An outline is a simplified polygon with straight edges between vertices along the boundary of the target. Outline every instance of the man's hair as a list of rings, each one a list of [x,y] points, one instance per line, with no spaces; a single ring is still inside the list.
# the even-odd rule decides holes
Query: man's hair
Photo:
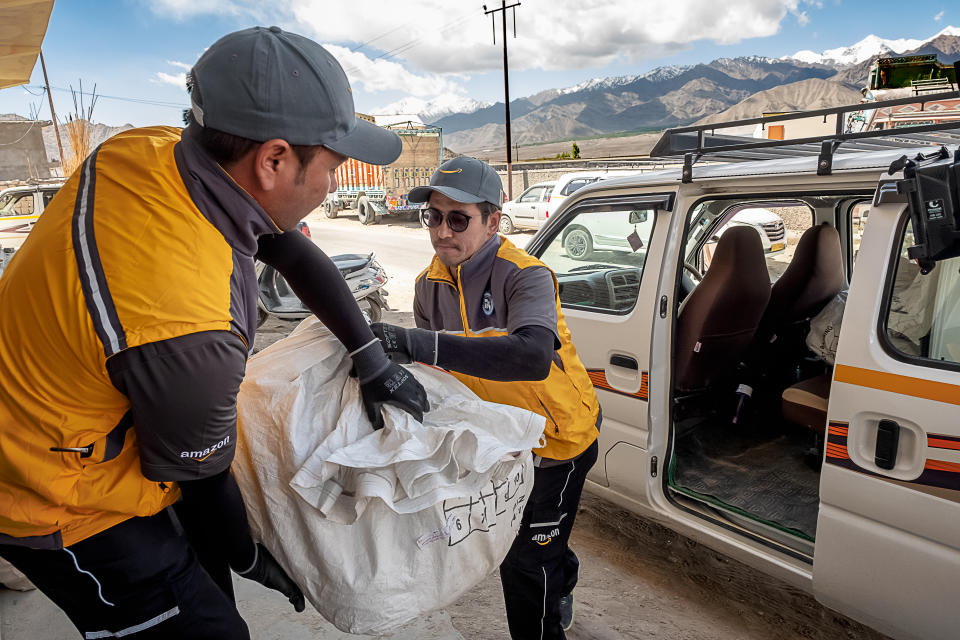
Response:
[[[500,210],[500,207],[489,202],[484,201],[479,203],[477,205],[480,210],[481,214],[481,219],[484,224],[486,224],[488,217],[493,213]]]
[[[183,120],[187,126],[195,125],[199,134],[194,138],[217,163],[226,168],[240,160],[249,153],[259,147],[262,143],[243,137],[199,125],[190,109],[186,109],[183,114]],[[298,174],[294,181],[298,184],[303,184],[306,176],[306,168],[323,147],[319,145],[314,146],[294,145],[290,146],[299,160],[300,166]],[[188,94],[193,91],[192,75],[188,74],[187,83]]]

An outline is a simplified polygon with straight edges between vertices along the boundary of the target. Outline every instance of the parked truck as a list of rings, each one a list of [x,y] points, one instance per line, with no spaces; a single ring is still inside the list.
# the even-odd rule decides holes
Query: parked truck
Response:
[[[342,211],[355,210],[362,224],[376,224],[385,215],[395,216],[415,214],[419,209],[419,204],[409,204],[406,197],[412,187],[427,184],[431,176],[442,161],[443,148],[441,128],[407,122],[386,127],[397,133],[402,141],[402,151],[397,160],[389,165],[383,166],[373,165],[350,159],[337,170],[338,190],[329,196],[324,204],[325,215],[329,218],[336,218]],[[357,116],[373,121],[371,117],[358,113]]]

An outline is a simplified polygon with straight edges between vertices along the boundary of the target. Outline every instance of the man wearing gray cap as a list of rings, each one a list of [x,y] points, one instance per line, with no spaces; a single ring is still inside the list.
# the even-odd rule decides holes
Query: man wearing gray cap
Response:
[[[273,266],[350,351],[372,430],[382,425],[381,405],[393,404],[420,418],[429,408],[423,388],[399,365],[391,362],[366,323],[340,273],[326,255],[301,234],[289,231],[336,188],[335,169],[348,157],[379,165],[394,161],[401,149],[398,136],[356,118],[348,80],[337,61],[315,42],[272,26],[235,32],[214,43],[195,64],[188,82],[192,103],[187,128],[157,127],[125,131],[99,146],[57,194],[0,281],[0,296],[18,303],[0,306],[0,490],[0,555],[22,571],[63,610],[86,638],[249,638],[248,631],[234,604],[230,570],[280,592],[301,612],[305,598],[268,550],[251,538],[243,502],[230,470],[237,439],[236,398],[254,340],[257,315],[256,257]]]
[[[545,417],[544,445],[534,450],[535,477],[517,537],[500,570],[511,636],[518,639],[563,638],[573,619],[573,592],[580,564],[568,543],[586,474],[596,460],[600,409],[591,381],[577,355],[561,311],[556,278],[548,267],[498,234],[502,189],[500,178],[490,166],[474,158],[458,157],[441,164],[428,186],[413,188],[408,197],[411,202],[428,202],[421,215],[437,255],[416,281],[414,309],[416,330],[380,323],[372,327],[395,362],[420,361],[447,369],[485,400],[526,408]]]

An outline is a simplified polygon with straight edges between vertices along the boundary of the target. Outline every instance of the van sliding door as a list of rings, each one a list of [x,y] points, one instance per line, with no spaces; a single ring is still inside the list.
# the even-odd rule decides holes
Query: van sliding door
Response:
[[[814,591],[819,601],[897,638],[955,639],[960,631],[960,415],[960,257],[940,262],[925,276],[906,251],[915,242],[904,203],[875,203],[869,214],[844,315],[830,396],[813,574]]]

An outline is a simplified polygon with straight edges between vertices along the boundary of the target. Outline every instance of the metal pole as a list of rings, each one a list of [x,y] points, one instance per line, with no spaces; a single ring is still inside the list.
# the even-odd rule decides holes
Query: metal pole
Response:
[[[507,200],[512,200],[512,170],[511,137],[511,126],[509,90],[508,65],[507,40],[506,35],[506,0],[501,0],[502,5],[501,9],[502,17],[503,51],[504,80],[505,92],[505,119],[506,141],[507,183]]]
[[[505,101],[505,130],[507,179],[506,196],[508,200],[512,200],[512,150],[509,87],[508,64],[506,8],[514,8],[514,31],[515,29],[515,7],[520,5],[520,1],[507,6],[507,0],[501,0],[501,8],[487,10],[486,5],[482,5],[486,15],[501,12],[501,21],[503,40],[503,54]],[[494,28],[494,44],[495,42],[495,26]]]
[[[41,48],[40,55],[40,59],[44,77],[46,89],[54,127],[57,140],[60,157],[61,171],[63,171],[64,164],[63,149],[56,117],[46,68],[43,54]]]

